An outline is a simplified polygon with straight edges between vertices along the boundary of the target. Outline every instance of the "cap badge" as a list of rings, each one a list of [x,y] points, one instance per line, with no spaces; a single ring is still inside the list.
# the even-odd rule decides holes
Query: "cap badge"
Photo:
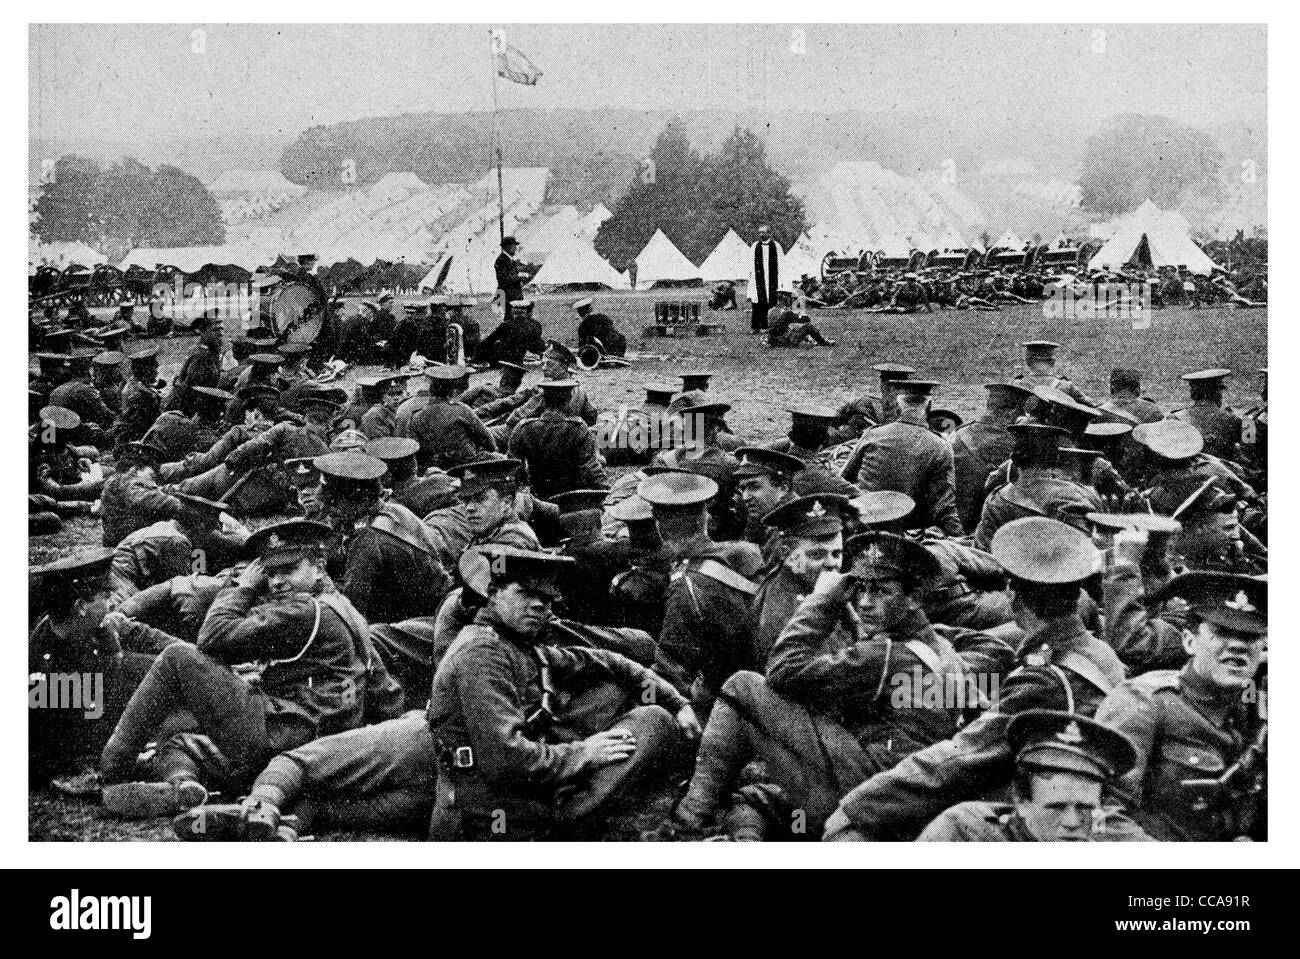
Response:
[[[875,565],[881,564],[884,558],[879,546],[877,543],[872,543],[866,552],[865,557],[868,563]]]
[[[268,538],[267,544],[271,548],[279,548],[284,544],[278,534],[272,533]]]
[[[812,506],[806,515],[810,518],[820,518],[826,515],[826,511],[819,500],[815,500]]]
[[[1084,738],[1080,728],[1076,721],[1071,721],[1062,732],[1057,735],[1057,739],[1061,742],[1073,745],[1077,745],[1083,742]]]
[[[1244,591],[1239,591],[1234,599],[1226,600],[1224,605],[1239,612],[1256,612],[1259,610],[1249,600]]]

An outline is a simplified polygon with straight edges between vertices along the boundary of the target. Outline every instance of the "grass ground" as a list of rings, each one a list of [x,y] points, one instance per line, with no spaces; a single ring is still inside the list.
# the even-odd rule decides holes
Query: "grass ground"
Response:
[[[1060,366],[1087,394],[1105,397],[1110,368],[1122,366],[1141,370],[1145,392],[1165,408],[1182,404],[1186,395],[1180,373],[1221,366],[1237,372],[1228,382],[1228,404],[1243,408],[1257,402],[1257,369],[1267,365],[1267,311],[1157,309],[1149,329],[1134,330],[1127,319],[1048,320],[1037,305],[1016,306],[998,313],[950,312],[902,316],[845,311],[815,311],[812,317],[837,347],[771,350],[749,333],[748,309],[704,316],[723,319],[728,329],[724,337],[640,340],[640,331],[652,321],[655,300],[703,300],[703,290],[597,295],[597,308],[611,315],[629,338],[629,351],[637,355],[630,367],[581,374],[582,382],[598,408],[641,404],[646,382],[676,383],[680,372],[707,369],[715,374],[711,388],[734,403],[728,420],[737,435],[758,440],[776,439],[788,428],[787,406],[811,402],[834,406],[878,387],[870,365],[887,360],[915,365],[919,376],[944,383],[935,403],[971,419],[982,409],[984,381],[1007,378],[1020,366],[1019,341],[1047,338],[1061,343]],[[124,823],[103,817],[97,807],[66,801],[40,787],[29,792],[29,837],[35,840],[145,841],[172,838],[166,822]],[[656,824],[671,803],[670,792],[661,790],[639,797],[608,824],[603,839],[632,839]],[[98,543],[99,524],[74,519],[60,535],[29,540],[29,561],[36,565]],[[536,314],[548,336],[573,343],[575,326],[570,304],[577,296],[539,297]],[[163,378],[193,344],[190,336],[163,341]],[[339,833],[318,837],[324,840],[369,840],[389,837]],[[495,323],[482,307],[478,318],[486,334]],[[346,382],[371,370],[349,370]]]

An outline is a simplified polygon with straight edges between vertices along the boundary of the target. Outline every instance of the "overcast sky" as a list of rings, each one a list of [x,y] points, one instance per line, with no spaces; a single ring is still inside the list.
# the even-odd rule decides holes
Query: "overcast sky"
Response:
[[[1083,134],[1118,110],[1162,114],[1195,124],[1266,116],[1266,31],[1263,26],[1083,25],[938,26],[806,24],[745,26],[519,25],[507,27],[508,38],[546,74],[534,89],[502,82],[502,107],[725,109],[895,110],[972,119],[1014,119],[1034,128],[1047,121]],[[114,140],[242,132],[295,134],[310,125],[406,112],[484,110],[492,106],[487,27],[467,25],[204,25],[203,52],[193,52],[192,25],[49,25],[30,28],[30,135]]]

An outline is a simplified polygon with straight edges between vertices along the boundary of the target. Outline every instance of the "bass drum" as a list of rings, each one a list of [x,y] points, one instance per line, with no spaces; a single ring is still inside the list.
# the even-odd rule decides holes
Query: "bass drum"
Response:
[[[326,317],[326,300],[322,292],[300,280],[286,280],[276,286],[261,311],[263,322],[271,328],[281,343],[314,344],[324,329]]]

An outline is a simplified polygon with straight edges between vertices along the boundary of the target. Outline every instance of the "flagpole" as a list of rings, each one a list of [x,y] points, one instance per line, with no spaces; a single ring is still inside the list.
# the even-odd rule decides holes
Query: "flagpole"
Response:
[[[504,203],[503,192],[502,159],[498,114],[499,108],[498,85],[498,55],[493,45],[492,52],[493,127],[493,139],[496,158],[496,166],[498,189],[498,214],[499,240],[504,241]],[[495,44],[493,31],[489,31],[491,45]]]

